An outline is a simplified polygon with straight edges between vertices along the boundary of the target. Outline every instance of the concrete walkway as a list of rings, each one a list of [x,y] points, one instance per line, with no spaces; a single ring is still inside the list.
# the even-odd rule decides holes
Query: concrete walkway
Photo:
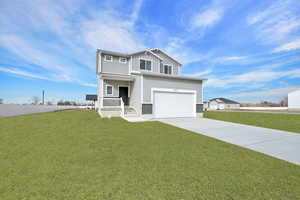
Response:
[[[252,126],[220,121],[203,118],[176,118],[174,119],[159,119],[158,121],[182,128],[201,134],[221,140],[230,143],[251,149],[255,151],[263,153],[295,164],[300,165],[300,134],[296,133]]]

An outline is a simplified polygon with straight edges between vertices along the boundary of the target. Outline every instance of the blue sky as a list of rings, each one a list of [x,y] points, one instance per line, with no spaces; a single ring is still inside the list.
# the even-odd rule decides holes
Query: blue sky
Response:
[[[96,93],[95,54],[97,48],[129,53],[138,50],[146,48],[161,48],[185,64],[182,70],[183,75],[208,78],[204,93],[206,99],[214,97],[227,97],[243,102],[258,102],[262,100],[279,101],[290,91],[300,88],[300,0],[263,1],[243,0],[220,0],[216,1],[184,0],[177,1],[169,0],[161,1],[147,0],[124,1],[98,0],[37,0],[23,1],[12,0],[0,2],[0,97],[7,103],[30,103],[31,97],[40,95],[42,89],[46,90],[47,100],[56,100],[60,99],[82,101],[86,93]]]

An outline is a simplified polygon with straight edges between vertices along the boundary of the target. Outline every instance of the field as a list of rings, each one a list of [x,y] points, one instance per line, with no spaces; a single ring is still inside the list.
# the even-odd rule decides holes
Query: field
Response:
[[[259,153],[161,123],[153,122],[129,123],[120,118],[102,119],[94,112],[68,111],[63,111],[4,118],[0,118],[0,199],[10,200],[21,199],[34,199],[69,200],[90,199],[94,200],[111,199],[122,199],[135,200],[152,199],[156,200],[165,199],[295,199],[300,198],[300,167]]]
[[[221,112],[217,111],[219,112],[206,112],[204,113],[204,117],[212,119],[220,120],[224,121],[237,123],[251,125],[255,126],[268,128],[281,130],[295,132],[300,133],[300,114],[291,114],[275,113],[271,113],[237,112]]]

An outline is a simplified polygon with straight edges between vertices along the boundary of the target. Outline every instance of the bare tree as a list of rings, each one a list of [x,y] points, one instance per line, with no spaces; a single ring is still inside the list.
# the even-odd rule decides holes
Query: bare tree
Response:
[[[40,100],[39,97],[35,96],[33,96],[32,99],[32,104],[37,105],[38,104]]]
[[[285,107],[289,106],[288,105],[288,97],[284,97],[280,102],[280,106]]]

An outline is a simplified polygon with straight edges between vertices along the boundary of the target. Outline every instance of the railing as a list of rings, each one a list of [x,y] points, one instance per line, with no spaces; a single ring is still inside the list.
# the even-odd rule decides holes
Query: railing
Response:
[[[125,105],[123,99],[120,97],[104,97],[106,98],[101,97],[100,99],[99,97],[99,102],[100,108],[121,108],[121,116],[124,117],[125,115]]]
[[[124,103],[122,98],[120,98],[121,106],[121,116],[124,117],[125,113],[125,108]]]

